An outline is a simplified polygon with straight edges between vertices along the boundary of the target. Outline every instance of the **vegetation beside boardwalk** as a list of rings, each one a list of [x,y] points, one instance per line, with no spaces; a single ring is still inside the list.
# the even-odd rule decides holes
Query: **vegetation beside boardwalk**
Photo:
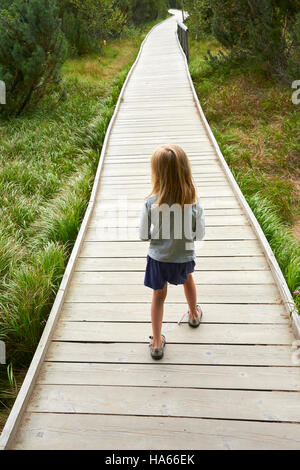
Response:
[[[300,217],[300,206],[299,189],[300,175],[299,108],[291,100],[292,89],[269,75],[255,59],[236,57],[226,57],[227,50],[211,34],[207,33],[196,40],[190,37],[190,58],[189,67],[197,93],[205,114],[223,154],[241,189],[263,230],[270,244],[279,264],[299,310],[300,304],[300,294],[293,294],[300,285],[300,242],[294,237],[293,228],[298,222]],[[214,60],[219,50],[223,52],[223,60]]]
[[[5,341],[7,349],[7,367],[0,366],[0,430],[4,424],[40,338],[79,230],[89,199],[106,130],[112,115],[123,83],[137,55],[141,42],[154,24],[162,19],[129,28],[120,37],[108,41],[100,54],[94,53],[69,58],[63,65],[61,70],[64,95],[63,100],[55,93],[44,98],[37,107],[29,109],[19,117],[0,120],[0,191],[1,195],[0,222],[0,339]]]
[[[1,39],[0,56],[0,80],[5,81],[7,98],[5,106],[0,106],[0,114],[19,116],[29,108],[35,108],[45,96],[52,96],[56,93],[63,99],[65,91],[61,79],[61,67],[67,56],[89,54],[93,52],[101,54],[106,42],[119,37],[135,26],[167,16],[170,0],[15,0],[0,0],[0,35]]]

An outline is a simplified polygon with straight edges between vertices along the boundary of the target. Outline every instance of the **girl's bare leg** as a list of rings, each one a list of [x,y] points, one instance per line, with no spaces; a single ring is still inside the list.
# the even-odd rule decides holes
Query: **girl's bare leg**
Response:
[[[153,294],[151,308],[151,316],[152,324],[153,338],[152,343],[155,348],[160,348],[162,343],[161,336],[162,323],[163,315],[164,303],[167,293],[167,281],[163,289],[153,290]]]
[[[187,280],[184,284],[184,291],[187,302],[189,306],[189,313],[191,317],[197,318],[198,317],[197,308],[196,310],[197,301],[197,297],[196,288],[193,277],[192,273],[189,273],[188,276]]]

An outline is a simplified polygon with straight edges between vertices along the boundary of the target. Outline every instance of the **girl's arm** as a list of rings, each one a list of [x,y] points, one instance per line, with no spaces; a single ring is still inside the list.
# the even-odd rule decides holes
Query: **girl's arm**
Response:
[[[147,201],[144,201],[144,203],[140,218],[139,231],[139,238],[144,241],[150,240],[151,236],[150,230],[151,224],[151,219],[150,212],[148,209]]]
[[[200,200],[199,198],[198,201],[196,205],[196,213],[195,224],[196,226],[195,231],[195,235],[194,240],[201,240],[204,238],[205,234],[205,220],[204,209]]]

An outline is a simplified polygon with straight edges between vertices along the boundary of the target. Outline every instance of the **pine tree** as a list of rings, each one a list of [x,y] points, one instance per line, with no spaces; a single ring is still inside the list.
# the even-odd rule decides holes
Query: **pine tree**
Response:
[[[6,83],[7,97],[7,105],[0,107],[1,111],[10,114],[20,115],[30,104],[36,104],[48,92],[58,85],[60,79],[59,71],[66,54],[66,44],[61,29],[61,20],[59,19],[57,6],[55,0],[13,0],[7,8],[0,11],[0,79]]]
[[[185,22],[188,27],[191,34],[196,40],[200,40],[201,37],[211,34],[212,9],[210,0],[184,0],[184,9],[188,12],[189,16]]]
[[[215,36],[230,52],[230,57],[254,58],[257,64],[261,64],[264,70],[288,84],[292,78],[290,74],[292,70],[299,70],[297,63],[299,59],[299,43],[300,35],[298,34],[299,24],[297,16],[300,12],[300,0],[241,0],[237,2],[233,0],[211,0],[213,13],[212,30]]]
[[[131,4],[132,18],[134,24],[140,24],[144,22],[151,21],[163,16],[166,14],[169,7],[167,0],[131,0]]]

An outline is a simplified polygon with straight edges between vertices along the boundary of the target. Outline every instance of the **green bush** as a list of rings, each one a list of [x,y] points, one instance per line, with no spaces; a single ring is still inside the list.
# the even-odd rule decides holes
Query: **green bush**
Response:
[[[59,15],[62,20],[62,29],[68,41],[71,55],[81,55],[94,52],[101,52],[104,40],[119,37],[124,37],[133,26],[141,25],[145,23],[161,17],[165,17],[170,6],[168,0],[65,0],[61,0],[59,7]]]
[[[184,3],[184,9],[189,12],[189,16],[186,20],[185,23],[189,29],[190,33],[195,40],[199,40],[200,38],[205,36],[211,33],[212,12],[211,4],[210,0],[186,0]]]
[[[298,13],[295,18],[295,21],[291,32],[291,36],[292,52],[289,57],[287,63],[287,72],[290,77],[295,80],[300,78],[300,13]]]
[[[289,84],[298,77],[300,68],[300,1],[283,0],[279,0],[232,0],[186,0],[190,8],[191,14],[187,21],[191,31],[196,31],[195,38],[200,39],[202,30],[206,35],[212,32],[215,37],[227,50],[227,54],[220,53],[214,58],[210,55],[209,59],[213,65],[217,61],[224,63],[224,59],[231,61],[234,56],[238,59],[254,59],[266,73],[275,77],[280,81]]]
[[[59,71],[66,54],[66,43],[61,30],[61,22],[55,0],[14,0],[10,6],[0,11],[0,35],[1,39],[0,54],[0,78],[6,83],[7,97],[7,104],[0,107],[1,113],[20,115],[25,108],[31,104],[39,102],[41,98],[59,86],[60,78]]]
[[[166,16],[169,5],[167,0],[131,0],[131,14],[132,20],[135,25],[154,20],[158,18]]]

